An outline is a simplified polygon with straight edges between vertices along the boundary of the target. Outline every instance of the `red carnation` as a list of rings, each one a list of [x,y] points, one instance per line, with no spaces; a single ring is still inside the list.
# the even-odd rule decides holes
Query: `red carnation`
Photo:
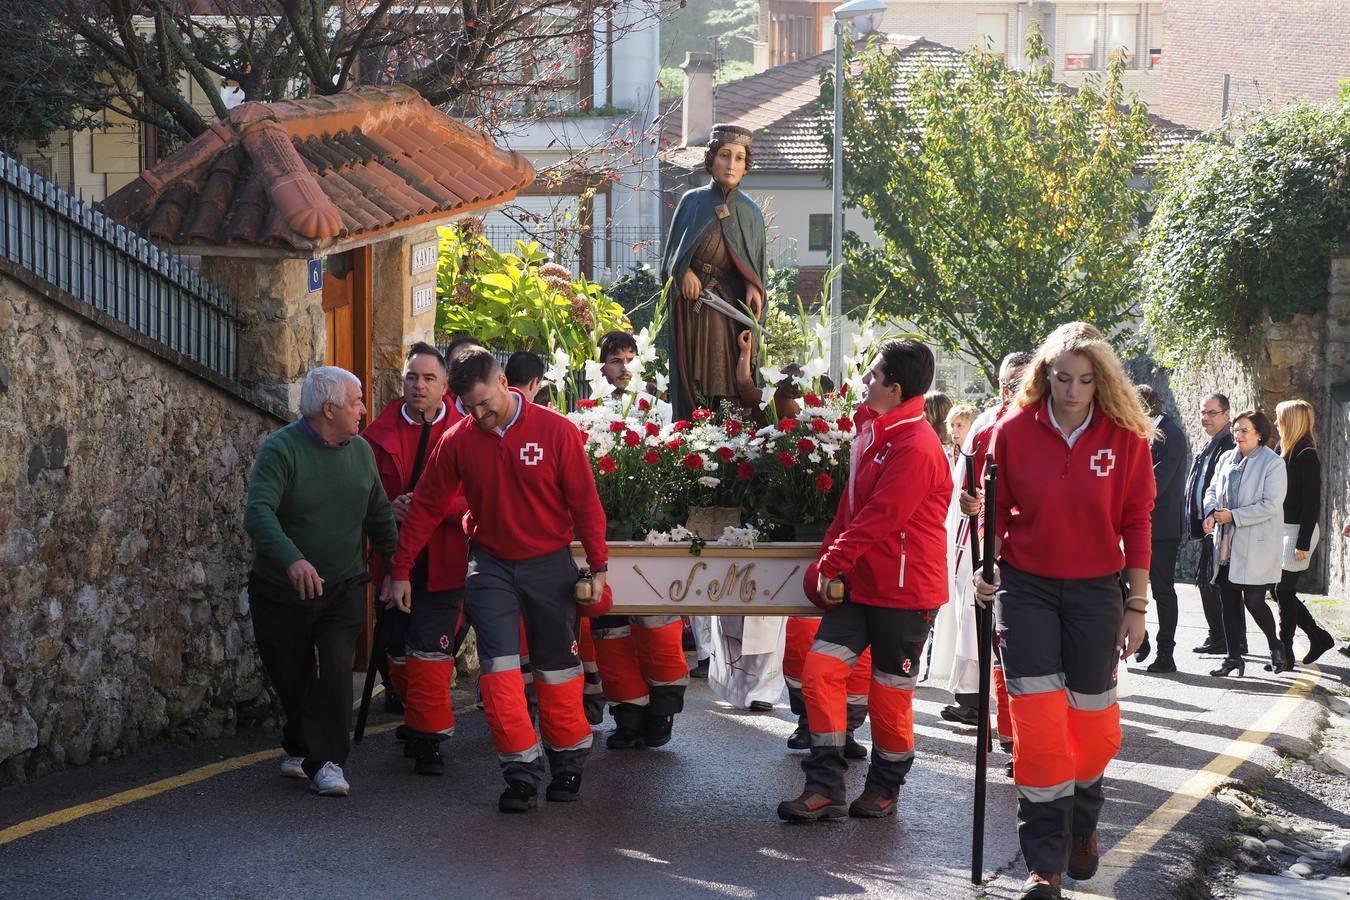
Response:
[[[818,491],[824,493],[830,491],[833,485],[833,481],[830,475],[826,473],[821,473],[816,477],[815,482]]]
[[[826,420],[819,418],[813,418],[811,421],[811,428],[814,433],[824,433],[829,431],[829,424]]]
[[[797,442],[796,447],[799,453],[808,454],[815,450],[815,443],[808,438],[802,438]]]
[[[732,419],[726,421],[723,427],[725,432],[728,436],[733,438],[738,436],[742,431],[744,427],[740,421]]]
[[[750,480],[755,474],[755,468],[753,464],[749,462],[743,462],[738,465],[737,476],[740,480]]]
[[[778,430],[788,433],[796,431],[799,426],[799,422],[794,418],[789,418],[785,417],[778,422],[777,426]]]
[[[660,428],[658,424],[654,422],[649,421],[645,423],[645,431],[648,436],[657,436],[660,432]]]
[[[657,451],[653,450],[648,450],[643,457],[644,461],[649,465],[654,466],[658,465],[660,461],[660,457]]]
[[[599,458],[597,462],[598,468],[602,475],[606,475],[614,473],[617,469],[617,465],[614,459],[610,455],[606,455]]]
[[[635,431],[630,429],[625,431],[623,441],[626,446],[633,447],[637,446],[642,442],[642,437]]]
[[[689,453],[683,459],[683,464],[685,468],[692,470],[702,470],[704,467],[702,457],[696,453]]]
[[[589,409],[594,408],[598,405],[598,401],[594,399],[580,399],[576,402],[579,409]]]
[[[812,407],[817,407],[823,405],[821,398],[817,395],[813,394],[806,394],[803,398],[807,406]]]
[[[700,407],[693,410],[691,416],[694,422],[699,422],[706,421],[712,417],[712,412],[705,408]]]
[[[609,431],[612,433],[619,433],[624,431],[627,427],[626,423],[622,420],[616,420],[609,423]]]
[[[837,427],[841,431],[847,432],[852,430],[853,422],[849,417],[845,416],[838,419],[836,423]]]
[[[649,411],[651,409],[651,405],[649,401],[645,398],[641,398],[638,402],[638,409],[643,412]]]
[[[782,451],[778,454],[778,458],[781,464],[785,467],[795,467],[797,463],[796,455],[789,451]]]
[[[689,420],[677,420],[672,427],[675,432],[682,432],[687,430],[691,424]]]
[[[680,438],[674,438],[667,442],[667,447],[671,450],[676,450],[684,445],[684,440]]]
[[[731,462],[734,457],[734,451],[727,447],[723,446],[718,448],[716,452],[722,462],[727,463]]]

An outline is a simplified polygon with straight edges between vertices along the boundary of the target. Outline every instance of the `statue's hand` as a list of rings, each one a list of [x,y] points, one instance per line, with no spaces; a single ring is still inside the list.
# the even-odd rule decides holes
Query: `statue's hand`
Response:
[[[741,358],[748,359],[752,357],[754,352],[754,336],[752,330],[746,329],[738,334],[737,338],[739,346]]]
[[[702,285],[698,278],[692,270],[686,270],[681,281],[681,288],[683,296],[686,300],[693,301],[697,299],[702,292]]]
[[[756,320],[762,319],[763,305],[763,296],[761,290],[750,284],[747,288],[747,293],[746,302]]]

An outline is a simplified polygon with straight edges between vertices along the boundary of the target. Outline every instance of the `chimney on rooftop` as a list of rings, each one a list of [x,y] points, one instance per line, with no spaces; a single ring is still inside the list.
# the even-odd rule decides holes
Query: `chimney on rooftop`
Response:
[[[682,103],[682,146],[697,146],[707,143],[714,123],[713,90],[715,63],[712,54],[704,52],[688,52],[685,60],[681,67],[684,73],[684,83]]]

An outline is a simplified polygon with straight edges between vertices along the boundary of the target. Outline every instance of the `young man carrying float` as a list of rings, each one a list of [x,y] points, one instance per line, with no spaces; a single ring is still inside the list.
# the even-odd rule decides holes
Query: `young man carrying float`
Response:
[[[594,596],[604,598],[607,566],[605,517],[577,428],[559,413],[531,403],[507,387],[504,373],[489,350],[475,347],[461,349],[451,361],[450,389],[468,415],[449,430],[432,453],[406,514],[383,598],[407,611],[411,600],[410,572],[415,560],[462,487],[470,518],[470,549],[465,596],[466,609],[477,636],[482,673],[479,683],[494,743],[507,785],[498,803],[502,812],[524,812],[535,807],[546,754],[553,777],[546,792],[550,801],[578,800],[582,772],[593,740],[583,707],[583,678],[575,630],[577,569],[569,550],[574,531],[581,539],[594,580]],[[520,665],[520,619],[524,616],[538,698],[542,751],[528,709]]]
[[[853,447],[848,488],[824,540],[821,558],[808,569],[805,586],[809,597],[825,610],[802,676],[812,747],[803,765],[807,783],[800,797],[780,803],[777,815],[788,821],[807,821],[844,816],[881,817],[893,815],[899,790],[914,758],[912,699],[923,647],[937,607],[948,600],[945,520],[952,490],[950,467],[938,437],[924,417],[924,395],[932,383],[935,364],[931,351],[917,340],[886,341],[864,379],[864,404],[856,416],[858,431]],[[869,703],[874,745],[864,793],[845,809],[844,784],[848,679],[863,650],[873,650]],[[845,590],[842,601],[830,597],[830,581],[842,580]]]

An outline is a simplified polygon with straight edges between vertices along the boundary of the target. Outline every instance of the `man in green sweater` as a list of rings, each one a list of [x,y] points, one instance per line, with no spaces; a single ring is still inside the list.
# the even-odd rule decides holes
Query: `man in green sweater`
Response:
[[[364,585],[370,580],[362,553],[363,530],[387,561],[397,545],[397,529],[391,506],[380,482],[372,449],[357,433],[365,411],[360,380],[344,369],[324,365],[309,372],[301,389],[301,419],[273,433],[263,442],[250,478],[243,523],[256,549],[248,586],[255,636],[261,658],[281,702],[284,715],[282,776],[310,779],[312,789],[325,796],[346,796],[350,789],[341,769],[349,753],[352,698],[351,670],[356,642],[365,624]]]

